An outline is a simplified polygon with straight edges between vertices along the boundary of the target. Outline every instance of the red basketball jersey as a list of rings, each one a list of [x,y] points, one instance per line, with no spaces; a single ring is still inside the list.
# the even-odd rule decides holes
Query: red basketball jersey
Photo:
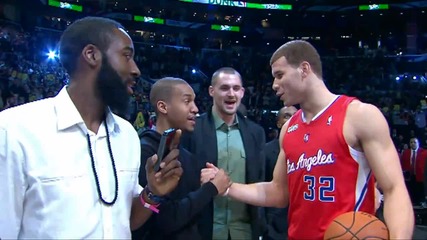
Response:
[[[343,127],[346,111],[349,104],[354,98],[341,95],[307,124],[303,119],[302,111],[300,110],[291,118],[283,140],[283,147],[286,155],[289,192],[289,213],[288,218],[289,226],[288,231],[289,239],[323,239],[324,232],[334,218],[343,213],[351,211],[363,211],[371,214],[375,213],[374,179],[365,157],[363,153],[351,148],[346,142],[343,133]]]

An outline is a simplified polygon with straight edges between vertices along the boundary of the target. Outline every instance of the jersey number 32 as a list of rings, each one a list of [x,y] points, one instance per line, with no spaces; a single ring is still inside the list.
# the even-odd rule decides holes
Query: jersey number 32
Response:
[[[308,186],[308,190],[303,193],[304,195],[304,199],[310,201],[315,201],[317,197],[317,199],[322,202],[334,202],[335,198],[333,195],[333,193],[335,189],[335,178],[331,176],[317,176],[319,177],[308,175],[304,175],[303,179],[306,184],[307,182]]]

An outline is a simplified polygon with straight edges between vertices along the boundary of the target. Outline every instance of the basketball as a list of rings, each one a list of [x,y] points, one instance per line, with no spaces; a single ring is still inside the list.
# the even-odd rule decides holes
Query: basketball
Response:
[[[389,239],[389,234],[388,229],[384,223],[373,215],[363,212],[347,212],[335,218],[328,227],[324,235],[324,239],[332,240],[335,239],[375,239],[379,240],[384,239]]]

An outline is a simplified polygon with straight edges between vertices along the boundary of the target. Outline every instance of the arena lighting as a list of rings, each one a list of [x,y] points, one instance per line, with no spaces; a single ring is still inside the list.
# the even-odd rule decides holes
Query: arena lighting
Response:
[[[49,0],[48,3],[49,6],[58,7],[58,8],[62,8],[79,12],[81,12],[83,11],[83,7],[80,5],[72,4],[65,2],[58,1],[54,0]]]
[[[182,2],[198,3],[212,5],[216,5],[234,7],[239,7],[257,9],[279,10],[292,10],[292,5],[288,4],[269,4],[253,3],[240,1],[224,0],[178,0]]]
[[[395,79],[397,81],[403,80],[403,81],[407,80],[406,81],[419,82],[417,83],[427,84],[427,80],[425,76],[415,73],[404,73],[406,74],[401,74],[396,76]]]
[[[389,8],[389,4],[372,4],[368,5],[359,5],[359,10],[363,11],[366,10],[388,10]]]
[[[143,16],[134,15],[134,21],[144,22],[147,23],[164,24],[165,22],[165,20],[160,18],[156,18]]]
[[[50,51],[45,55],[47,55],[49,60],[52,60],[56,58],[57,56],[56,52],[54,51]]]
[[[212,24],[211,27],[212,30],[225,31],[241,32],[240,31],[240,27],[238,26],[221,25],[220,25]]]

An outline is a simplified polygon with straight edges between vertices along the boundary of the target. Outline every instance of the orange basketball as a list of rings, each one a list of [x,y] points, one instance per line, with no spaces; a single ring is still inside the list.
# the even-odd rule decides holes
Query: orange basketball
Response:
[[[385,239],[389,239],[389,234],[388,229],[384,223],[373,215],[363,212],[347,212],[335,218],[328,227],[324,235],[324,239],[332,240],[333,239],[338,239],[342,240],[349,239],[374,239],[378,240]]]

